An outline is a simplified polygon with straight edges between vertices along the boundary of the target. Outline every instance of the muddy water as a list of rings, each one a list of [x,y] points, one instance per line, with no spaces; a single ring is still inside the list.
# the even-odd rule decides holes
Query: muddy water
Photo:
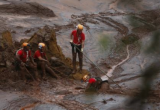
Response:
[[[127,96],[113,95],[109,95],[105,94],[107,95],[102,94],[88,93],[89,94],[85,93],[87,94],[82,94],[74,97],[70,96],[64,97],[70,100],[74,100],[78,101],[82,103],[88,104],[88,106],[95,106],[97,109],[102,110],[110,110],[114,108],[115,107],[122,108],[120,107],[124,106],[124,103],[127,98]]]
[[[61,25],[66,25],[72,21],[71,16],[72,14],[79,15],[83,13],[92,13],[96,14],[103,11],[116,12],[115,10],[125,13],[132,12],[138,12],[138,9],[146,10],[147,9],[152,9],[156,8],[160,6],[159,0],[140,0],[141,5],[134,6],[134,3],[128,5],[128,3],[121,3],[120,0],[74,0],[76,1],[66,0],[24,0],[29,1],[37,2],[53,10],[58,17],[52,18],[45,18],[33,16],[10,15],[6,14],[2,14],[0,15],[2,19],[2,23],[8,30],[12,30],[13,34],[13,39],[18,40],[22,38],[27,38],[31,36],[37,29],[46,25],[54,26],[54,24]],[[128,22],[127,16],[121,15],[113,16],[109,15],[108,17],[121,24],[124,26],[121,26],[110,21],[109,22],[114,26],[108,25],[100,21],[99,24],[90,23],[86,23],[90,28],[89,32],[84,28],[84,32],[86,35],[86,40],[85,45],[84,52],[91,60],[102,68],[99,64],[102,62],[108,63],[107,58],[112,52],[112,49],[115,48],[116,40],[119,36],[120,37],[124,35],[116,28],[118,27],[123,30],[127,28],[127,34],[131,32],[131,28]],[[140,77],[133,78],[140,74],[146,66],[153,61],[148,59],[150,58],[146,56],[142,52],[130,57],[131,52],[127,52],[125,48],[126,54],[124,58],[119,61],[115,61],[112,66],[110,70],[103,68],[106,73],[110,76],[119,75],[117,78],[114,78],[115,81],[119,82],[120,86],[127,88],[137,88],[140,84]],[[73,94],[70,98],[68,95],[65,99],[70,100],[75,100],[81,103],[88,104],[102,110],[109,109],[115,106],[122,107],[124,100],[128,98],[127,96],[115,95],[105,95],[99,94],[101,95],[89,94],[81,94],[73,97]],[[57,32],[57,41],[66,57],[71,57],[71,48],[69,42],[69,36],[73,28],[66,28],[68,29],[63,29]],[[47,105],[39,105],[34,108],[34,110],[45,109],[43,108],[52,109],[55,107],[57,109],[63,109],[59,106]],[[87,69],[91,68],[91,63],[86,59],[84,57],[84,68]],[[142,48],[144,47],[146,41],[149,41],[147,36],[146,38],[142,39]],[[104,40],[107,42],[107,47],[101,45],[100,41]],[[63,99],[64,95],[59,95],[56,97]],[[55,90],[49,90],[44,93],[51,93]],[[105,104],[100,101],[104,100],[108,100],[106,104]],[[53,96],[56,94],[48,94],[48,96]],[[7,2],[0,2],[0,4],[9,3]],[[25,33],[27,30],[31,30],[29,33]],[[117,57],[114,53],[111,57]],[[120,71],[116,72],[117,68],[120,68]],[[74,89],[68,87],[70,90]],[[121,54],[120,52],[116,54]],[[7,0],[12,1],[14,0]],[[151,57],[154,58],[154,56]]]
[[[44,104],[36,106],[34,109],[31,110],[66,110],[66,109],[61,107],[57,105],[49,104]]]
[[[21,95],[21,94],[14,92],[8,92],[0,91],[0,103],[1,101],[0,105],[0,109],[2,110],[4,106],[5,108],[6,104],[8,104],[8,102],[20,97]]]

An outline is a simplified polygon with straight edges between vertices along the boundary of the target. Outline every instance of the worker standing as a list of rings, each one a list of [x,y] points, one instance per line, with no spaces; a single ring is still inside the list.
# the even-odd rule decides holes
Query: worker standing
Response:
[[[54,77],[58,79],[59,78],[58,75],[56,75],[54,71],[49,67],[50,65],[50,64],[46,56],[45,49],[45,44],[43,43],[39,43],[38,45],[38,49],[35,53],[34,55],[34,59],[37,64],[38,67],[41,68],[42,72],[42,79],[45,79],[46,73],[46,71],[52,75]]]
[[[83,31],[83,25],[79,24],[77,25],[77,29],[72,31],[71,35],[70,36],[71,40],[70,41],[72,48],[72,57],[73,71],[72,73],[75,73],[76,71],[76,60],[77,54],[78,52],[79,62],[79,68],[80,66],[79,70],[80,74],[82,72],[83,60],[83,51],[85,38],[85,34],[81,31]]]

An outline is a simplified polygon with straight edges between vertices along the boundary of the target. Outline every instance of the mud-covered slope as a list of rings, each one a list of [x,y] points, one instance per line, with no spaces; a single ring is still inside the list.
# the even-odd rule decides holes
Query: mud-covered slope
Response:
[[[71,72],[72,71],[71,66],[71,61],[69,58],[65,58],[65,57],[62,52],[56,41],[56,38],[55,31],[52,29],[46,27],[42,29],[41,29],[30,38],[29,40],[25,39],[20,42],[17,42],[13,43],[11,33],[8,31],[6,31],[2,33],[2,37],[0,39],[0,77],[0,85],[7,84],[6,82],[10,81],[14,81],[16,82],[21,79],[20,76],[16,70],[15,72],[14,64],[15,58],[15,54],[18,49],[21,48],[21,44],[25,41],[25,42],[29,42],[32,46],[32,56],[34,53],[38,48],[38,44],[39,42],[43,42],[46,43],[46,52],[48,57],[52,64],[53,68],[56,67],[56,69],[54,69],[55,72],[61,76],[69,75]],[[46,34],[45,35],[45,36],[41,34],[40,33]],[[53,59],[50,57],[54,57]],[[25,70],[24,72],[26,72]]]
[[[0,5],[0,13],[9,13],[13,14],[26,15],[33,15],[47,17],[55,17],[55,15],[53,11],[48,8],[45,7],[35,2],[11,2],[10,4],[6,4]]]
[[[98,65],[106,74],[110,73],[114,81],[119,84],[126,93],[119,99],[117,94],[122,94],[118,86],[114,86],[114,82],[109,81],[111,89],[109,93],[114,94],[110,96],[107,95],[91,96],[94,99],[86,98],[90,95],[78,95],[81,91],[73,89],[77,86],[77,84],[84,88],[85,84],[79,81],[76,82],[69,79],[64,78],[60,80],[54,80],[46,82],[42,82],[41,86],[34,89],[30,91],[31,87],[27,87],[27,92],[24,93],[39,100],[45,103],[57,103],[69,110],[68,106],[71,106],[72,109],[86,109],[87,104],[90,106],[94,106],[104,110],[119,106],[126,98],[126,96],[139,89],[141,78],[140,74],[147,65],[150,64],[152,59],[158,59],[159,57],[152,56],[151,58],[141,55],[143,54],[141,48],[146,47],[149,43],[151,41],[152,33],[160,28],[159,4],[159,0],[134,0],[130,2],[129,0],[78,0],[74,1],[68,0],[21,0],[21,2],[27,1],[36,2],[42,5],[51,9],[56,13],[57,17],[53,18],[42,17],[36,16],[17,16],[17,14],[7,12],[7,15],[4,13],[0,16],[4,25],[5,25],[3,21],[13,30],[12,32],[13,38],[18,38],[20,39],[28,37],[29,41],[32,45],[33,53],[37,48],[38,42],[45,42],[47,45],[47,56],[52,59],[52,66],[58,70],[57,73],[60,74],[58,71],[60,71],[66,74],[70,73],[71,69],[70,65],[71,63],[69,59],[64,57],[65,56],[72,58],[71,49],[69,42],[69,36],[70,32],[74,29],[77,24],[80,23],[84,25],[84,33],[86,34],[86,38],[84,51],[85,55]],[[18,80],[15,73],[10,71],[6,72],[6,64],[1,62],[3,69],[1,75],[1,81],[6,82],[6,73],[7,75],[7,81],[13,78],[14,74],[16,76],[11,88],[16,88],[20,83],[14,83]],[[90,68],[90,72],[93,76],[104,75],[84,57],[84,67]],[[101,41],[107,41],[107,45],[109,48],[99,48],[98,46],[99,38]],[[69,103],[62,102],[64,101],[63,97],[68,94],[69,94],[74,103],[71,103],[68,98],[65,99]],[[38,29],[46,25],[47,25],[51,28],[46,27],[43,29]],[[16,44],[16,50],[20,45],[21,44]],[[85,102],[86,106],[79,106]],[[6,83],[6,88],[8,87],[9,83]],[[61,54],[61,48],[64,54],[65,55]],[[99,49],[104,49],[105,53]],[[8,54],[8,49],[4,51]],[[75,105],[76,101],[80,102],[76,104],[77,108]],[[15,1],[13,0],[9,0],[6,2]],[[33,15],[31,14],[21,14],[24,15]],[[51,58],[52,55],[57,58]],[[153,88],[159,88],[159,85]],[[136,5],[134,1],[138,1]],[[5,4],[5,6],[9,6],[9,4]],[[39,104],[35,109],[39,108]],[[74,92],[77,94],[73,96]],[[156,97],[160,96],[158,93]],[[24,100],[23,97],[20,102]],[[102,42],[105,46],[106,43]],[[158,77],[156,81],[159,81]],[[23,88],[26,86],[25,83]],[[34,31],[36,33],[33,35]],[[10,51],[11,56],[13,56]],[[39,30],[38,32],[35,30]],[[48,36],[52,36],[51,38]],[[104,104],[100,102],[104,102]]]

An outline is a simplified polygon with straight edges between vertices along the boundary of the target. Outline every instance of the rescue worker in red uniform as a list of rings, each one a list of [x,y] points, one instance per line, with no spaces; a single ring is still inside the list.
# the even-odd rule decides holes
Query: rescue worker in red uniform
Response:
[[[20,74],[22,75],[22,79],[26,82],[26,77],[25,77],[27,74],[30,75],[28,74],[32,75],[30,76],[34,81],[34,79],[38,81],[40,81],[38,77],[38,75],[36,63],[35,64],[31,56],[31,50],[29,49],[30,47],[29,43],[23,43],[22,46],[24,48],[19,49],[16,53],[16,59],[15,64],[16,70],[20,70]]]
[[[51,68],[50,66],[49,68],[50,64],[46,56],[45,49],[45,44],[43,43],[39,43],[38,45],[38,49],[35,53],[34,55],[34,59],[37,64],[38,68],[40,68],[42,71],[42,79],[45,79],[46,77],[46,70],[49,74],[50,72],[50,75],[58,79],[60,77],[56,74],[55,73]]]
[[[78,52],[79,62],[79,72],[81,73],[82,72],[83,60],[83,51],[85,38],[85,34],[81,31],[83,31],[83,25],[79,24],[77,27],[77,29],[72,31],[71,35],[70,36],[71,40],[70,41],[72,48],[72,59],[73,69],[73,73],[77,72],[76,71],[76,60],[77,54]]]
[[[109,88],[108,78],[104,77],[99,77],[91,78],[90,79],[88,75],[86,75],[83,77],[83,81],[88,82],[88,83],[86,87],[85,91],[95,91],[102,92],[106,92]]]

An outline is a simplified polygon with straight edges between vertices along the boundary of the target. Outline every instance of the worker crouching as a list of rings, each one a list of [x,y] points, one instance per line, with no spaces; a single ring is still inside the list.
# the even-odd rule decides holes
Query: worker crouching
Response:
[[[90,79],[88,75],[86,75],[83,77],[83,81],[88,82],[88,83],[85,89],[86,92],[95,92],[93,91],[99,92],[103,92],[103,93],[107,91],[108,89],[109,91],[109,84],[107,79],[104,79],[100,77],[91,78]]]
[[[18,72],[22,77],[22,78],[26,83],[26,76],[29,76],[33,80],[37,79],[35,80],[40,81],[38,77],[38,75],[36,63],[35,64],[31,56],[31,52],[29,43],[23,43],[22,46],[22,48],[17,51],[16,54],[15,67]]]
[[[46,56],[45,49],[45,44],[43,43],[39,43],[38,45],[38,49],[35,53],[34,55],[34,59],[37,64],[38,68],[40,68],[42,71],[42,79],[46,79],[46,72],[47,72],[52,76],[58,79],[60,77],[56,74],[55,73],[52,69],[51,70],[50,64]]]

